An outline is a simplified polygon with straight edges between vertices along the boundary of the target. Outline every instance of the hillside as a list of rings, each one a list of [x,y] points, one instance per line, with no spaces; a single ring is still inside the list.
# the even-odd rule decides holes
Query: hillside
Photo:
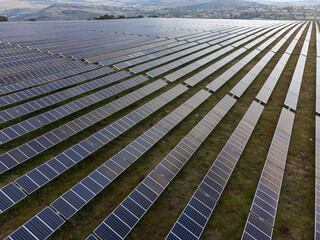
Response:
[[[98,17],[107,13],[111,15],[122,15],[125,13],[126,16],[136,16],[145,13],[138,9],[130,8],[112,7],[106,6],[102,6],[98,7],[94,6],[69,4],[56,4],[45,8],[37,12],[28,13],[21,11],[19,15],[19,10],[15,9],[10,11],[8,15],[11,21],[27,21],[31,19],[36,19],[39,21],[52,21],[59,20],[57,21],[66,20],[84,20],[93,18]]]
[[[187,9],[200,9],[209,10],[228,9],[240,9],[256,7],[261,7],[265,5],[261,4],[255,2],[239,0],[214,0],[216,1],[208,2],[191,6],[185,7]]]
[[[253,1],[239,0],[143,0],[121,0],[117,1],[113,0],[102,1],[98,0],[55,0],[38,0],[36,3],[37,8],[17,8],[4,10],[0,10],[2,14],[8,16],[10,21],[23,21],[32,19],[32,18],[43,21],[64,20],[83,20],[95,18],[106,14],[109,15],[131,17],[135,17],[141,15],[146,17],[153,16],[175,18],[203,18],[226,19],[267,19],[290,20],[309,20],[320,19],[320,8],[313,4],[295,4],[271,4],[269,0],[257,0]],[[304,3],[315,3],[318,1],[312,0],[308,0]],[[69,4],[61,4],[65,2]]]

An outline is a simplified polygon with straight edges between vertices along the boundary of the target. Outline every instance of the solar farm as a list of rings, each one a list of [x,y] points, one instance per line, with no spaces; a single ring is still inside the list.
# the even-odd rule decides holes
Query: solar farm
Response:
[[[287,21],[168,19],[148,18],[105,21],[33,22],[0,23],[0,239],[12,240],[31,239],[111,239],[154,239],[183,240],[206,239],[320,239],[320,35],[318,22]]]

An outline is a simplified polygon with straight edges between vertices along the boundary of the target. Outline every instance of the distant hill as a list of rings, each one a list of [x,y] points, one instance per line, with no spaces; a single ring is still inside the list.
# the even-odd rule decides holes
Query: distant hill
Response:
[[[8,16],[10,21],[25,20],[35,19],[44,21],[63,20],[81,20],[90,19],[105,15],[123,16],[127,17],[148,16],[186,18],[208,18],[223,19],[227,18],[232,19],[271,19],[294,20],[309,20],[320,19],[320,8],[311,4],[314,3],[320,5],[320,0],[292,0],[294,1],[286,0],[35,0],[22,0],[25,1],[43,3],[43,7],[39,9],[17,8],[4,11],[1,14]],[[287,1],[294,3],[302,2],[306,4],[271,4],[272,1],[282,2]],[[22,1],[20,0],[7,0],[10,1]],[[69,4],[61,4],[66,1]]]
[[[23,21],[27,20],[34,19],[41,21],[45,21],[76,20],[83,20],[91,18],[98,17],[105,14],[107,10],[107,7],[103,8],[97,8],[93,6],[74,5],[64,4],[56,4],[45,8],[35,13],[19,14],[13,14],[10,16],[10,20],[15,21]]]
[[[102,5],[106,6],[125,7],[153,7],[151,6],[160,7],[171,7],[180,6],[193,5],[201,3],[209,2],[215,0],[58,0],[60,1],[54,0],[36,0],[38,1],[30,0],[25,0],[23,1],[32,2],[37,2],[49,4],[68,4],[72,5],[77,4],[81,4],[89,6],[90,5]]]
[[[249,1],[237,0],[215,0],[215,1],[204,3],[199,4],[185,7],[185,9],[190,9],[209,10],[228,9],[240,9],[258,7],[262,7],[265,5],[258,3]]]
[[[192,5],[209,2],[215,0],[121,0],[123,1],[127,1],[127,4],[132,4],[136,6],[146,6],[144,7],[151,6],[159,6],[164,7],[162,6],[170,7],[179,6]]]

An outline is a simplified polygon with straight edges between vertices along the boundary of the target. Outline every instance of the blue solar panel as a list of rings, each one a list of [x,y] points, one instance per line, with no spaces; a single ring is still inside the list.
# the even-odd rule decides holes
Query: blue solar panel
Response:
[[[59,216],[55,213],[48,207],[47,207],[39,213],[36,215],[46,224],[54,231],[60,227],[65,221]]]
[[[94,232],[100,239],[105,240],[121,240],[122,238],[114,231],[108,226],[103,223],[103,224],[100,225]]]
[[[55,209],[62,215],[67,219],[69,219],[76,211],[76,209],[70,204],[67,201],[60,197],[52,203],[51,202],[51,206]]]

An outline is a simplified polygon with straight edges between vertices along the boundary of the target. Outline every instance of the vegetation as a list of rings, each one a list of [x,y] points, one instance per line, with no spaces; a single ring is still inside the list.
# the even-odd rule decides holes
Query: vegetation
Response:
[[[5,22],[9,21],[8,18],[9,17],[4,16],[0,16],[0,22]]]
[[[142,15],[140,15],[136,17],[127,17],[123,15],[116,16],[116,18],[114,15],[110,15],[106,14],[104,15],[93,19],[96,20],[106,20],[115,19],[119,19],[134,18],[144,18],[144,16]]]
[[[213,1],[205,0],[177,0],[168,4],[168,0],[150,1],[146,0],[133,2],[129,0],[124,0],[120,2],[109,1],[104,5],[98,2],[92,5],[82,4],[75,4],[75,0],[72,4],[55,4],[45,7],[41,10],[23,9],[13,9],[5,11],[5,14],[10,17],[10,20],[28,20],[32,18],[43,21],[46,20],[77,20],[94,19],[103,20],[107,19],[132,18],[139,16],[152,17],[156,16],[163,17],[196,18],[233,19],[268,19],[291,20],[307,20],[320,19],[320,5],[312,4],[307,5],[281,4],[263,4],[250,1],[240,0],[217,0]],[[48,5],[48,1],[40,0],[39,3],[43,2]],[[113,18],[111,16],[118,16]]]

